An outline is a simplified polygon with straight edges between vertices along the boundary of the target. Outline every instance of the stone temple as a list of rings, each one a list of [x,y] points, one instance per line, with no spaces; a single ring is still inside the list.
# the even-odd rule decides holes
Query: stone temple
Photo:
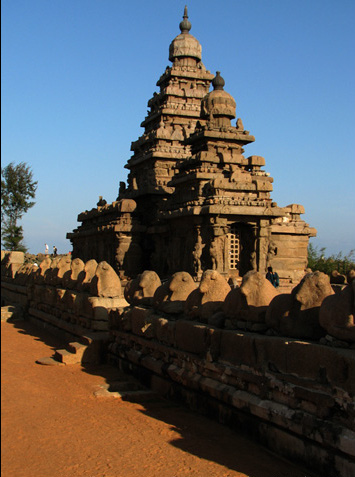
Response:
[[[73,246],[73,258],[104,260],[110,263],[123,279],[130,279],[145,270],[155,270],[162,279],[182,270],[190,273],[197,282],[205,269],[215,269],[228,279],[237,279],[250,270],[265,272],[269,265],[279,273],[281,287],[294,287],[304,275],[307,264],[307,249],[309,238],[316,235],[316,230],[299,218],[304,212],[304,207],[295,203],[281,208],[271,198],[273,178],[263,170],[266,161],[260,156],[244,157],[244,147],[256,139],[244,127],[241,119],[236,120],[236,101],[224,90],[225,82],[218,70],[215,76],[208,71],[202,62],[200,42],[189,33],[191,28],[186,7],[180,26],[181,33],[170,43],[169,56],[172,65],[167,67],[157,82],[159,89],[148,102],[149,112],[141,124],[145,133],[131,145],[133,153],[125,167],[129,170],[127,184],[121,181],[117,200],[109,205],[101,196],[96,208],[80,213],[77,220],[82,223],[73,232],[66,234]]]

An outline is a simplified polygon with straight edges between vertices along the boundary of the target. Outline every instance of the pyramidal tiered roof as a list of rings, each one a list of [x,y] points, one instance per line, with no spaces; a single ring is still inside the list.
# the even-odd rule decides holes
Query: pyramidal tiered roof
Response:
[[[178,171],[169,184],[174,188],[174,192],[169,203],[170,215],[185,213],[193,206],[210,206],[216,204],[226,212],[225,206],[239,206],[269,207],[271,203],[270,195],[273,179],[260,168],[265,165],[265,160],[259,156],[252,156],[246,159],[243,155],[243,146],[255,140],[244,128],[239,118],[236,127],[231,125],[231,119],[236,118],[236,104],[232,96],[224,90],[225,82],[218,70],[212,84],[214,89],[203,98],[201,115],[202,121],[197,124],[195,131],[189,138],[188,142],[191,148],[191,157],[178,166]],[[240,207],[236,210],[230,209],[231,213],[250,213],[250,209],[241,211]],[[207,208],[206,212],[211,213],[213,209]],[[203,213],[203,209],[198,209],[197,213]]]
[[[145,130],[143,134],[137,141],[133,142],[131,148],[134,154],[125,167],[129,169],[127,196],[132,198],[148,194],[162,194],[171,193],[173,189],[168,184],[173,175],[175,165],[190,156],[190,146],[185,142],[194,130],[201,115],[201,101],[208,92],[213,76],[205,67],[201,60],[201,46],[197,39],[190,34],[191,24],[188,19],[186,6],[183,19],[180,25],[181,33],[171,42],[169,50],[169,59],[173,65],[167,68],[156,84],[161,89],[148,101],[149,113],[141,125]]]

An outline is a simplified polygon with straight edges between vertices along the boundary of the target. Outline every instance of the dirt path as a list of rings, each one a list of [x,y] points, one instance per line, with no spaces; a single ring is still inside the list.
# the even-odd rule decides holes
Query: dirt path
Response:
[[[88,371],[78,365],[66,366],[42,366],[35,363],[36,359],[53,354],[53,348],[63,345],[52,337],[27,322],[1,322],[2,364],[2,477],[218,477],[310,477],[307,473],[273,456],[257,445],[227,428],[204,417],[196,415],[184,408],[157,398],[151,402],[141,404],[110,398],[99,398],[93,393],[117,372],[112,367],[104,366]]]

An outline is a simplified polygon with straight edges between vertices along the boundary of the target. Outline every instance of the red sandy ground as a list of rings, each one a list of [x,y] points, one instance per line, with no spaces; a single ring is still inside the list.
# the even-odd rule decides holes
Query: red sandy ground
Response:
[[[55,338],[24,321],[1,323],[2,391],[2,477],[228,477],[310,477],[310,474],[276,457],[246,438],[212,420],[195,414],[181,406],[159,398],[144,404],[122,401],[111,397],[105,398],[95,397],[94,392],[114,376],[114,368],[106,365],[87,370],[78,365],[58,366],[44,366],[35,363],[36,359],[53,355],[54,348],[63,346]]]

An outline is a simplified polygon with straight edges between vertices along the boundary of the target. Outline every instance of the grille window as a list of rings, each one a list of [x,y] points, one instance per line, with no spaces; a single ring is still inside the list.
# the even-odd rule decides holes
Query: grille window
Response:
[[[228,251],[229,269],[238,269],[240,252],[240,237],[235,225],[231,227],[231,232],[227,234],[228,240]]]

